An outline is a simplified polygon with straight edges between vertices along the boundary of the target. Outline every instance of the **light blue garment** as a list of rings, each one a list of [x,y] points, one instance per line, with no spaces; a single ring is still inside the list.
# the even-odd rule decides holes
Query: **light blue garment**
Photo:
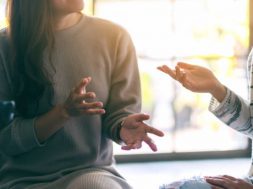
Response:
[[[14,101],[0,101],[0,129],[1,129],[5,126],[13,119],[14,115],[14,109],[15,105]]]
[[[161,186],[160,185],[160,189],[211,189],[211,188],[210,184],[207,183],[204,178],[200,177],[192,177],[194,178],[186,179],[174,182],[169,184],[165,184]]]

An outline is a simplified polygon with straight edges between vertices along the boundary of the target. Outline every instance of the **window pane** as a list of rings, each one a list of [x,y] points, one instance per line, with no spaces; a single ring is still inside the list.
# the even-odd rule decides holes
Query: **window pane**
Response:
[[[97,0],[95,6],[95,15],[101,17],[111,20],[123,26],[130,32],[137,50],[141,77],[143,97],[143,111],[151,115],[151,119],[148,123],[155,127],[163,130],[167,135],[161,139],[153,137],[160,151],[165,153],[172,152],[213,151],[237,150],[245,149],[248,143],[246,137],[235,132],[216,119],[208,110],[208,105],[210,100],[210,96],[205,94],[194,94],[188,91],[167,76],[156,69],[158,65],[166,64],[173,67],[177,61],[184,61],[205,66],[211,69],[222,82],[236,92],[246,98],[247,96],[246,75],[245,71],[247,54],[249,46],[248,9],[248,0],[148,0]],[[141,150],[128,152],[121,151],[119,146],[115,145],[116,154],[127,153],[152,153],[145,144]]]
[[[0,0],[0,29],[6,26],[5,13],[5,4],[6,0]]]

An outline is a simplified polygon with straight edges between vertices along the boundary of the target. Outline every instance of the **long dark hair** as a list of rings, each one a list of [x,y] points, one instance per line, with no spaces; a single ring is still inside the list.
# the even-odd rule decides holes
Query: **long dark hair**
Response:
[[[27,117],[31,117],[35,115],[38,107],[38,103],[43,93],[47,87],[51,87],[52,83],[50,76],[44,68],[43,61],[43,55],[46,48],[50,53],[53,48],[54,44],[53,13],[50,1],[52,0],[7,0],[7,16],[9,23],[7,30],[9,38],[11,53],[15,70],[15,81],[16,95],[15,99],[18,112]]]

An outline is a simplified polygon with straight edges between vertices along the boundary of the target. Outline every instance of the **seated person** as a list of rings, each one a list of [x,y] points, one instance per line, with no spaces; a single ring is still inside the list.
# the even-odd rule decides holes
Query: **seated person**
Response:
[[[128,189],[132,188],[114,167],[113,142],[124,143],[123,149],[128,150],[141,148],[142,143],[146,143],[153,151],[157,150],[149,134],[163,136],[162,132],[144,123],[150,116],[140,113],[141,103],[140,84],[136,53],[131,38],[126,30],[120,26],[109,21],[85,15],[82,11],[84,4],[83,0],[7,0],[8,18],[8,27],[0,31],[0,101],[14,101],[16,106],[14,119],[8,123],[1,125],[0,134],[0,189],[7,189]]]

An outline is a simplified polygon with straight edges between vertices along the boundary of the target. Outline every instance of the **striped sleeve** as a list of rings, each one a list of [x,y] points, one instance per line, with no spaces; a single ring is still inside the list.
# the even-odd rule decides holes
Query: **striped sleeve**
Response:
[[[214,98],[212,97],[211,101],[209,105],[209,111],[210,111],[219,119],[227,125],[232,128],[246,135],[250,138],[253,138],[253,129],[252,125],[253,121],[253,84],[252,73],[253,75],[252,69],[253,57],[252,59],[253,54],[253,50],[252,49],[248,57],[247,64],[247,76],[249,92],[249,101],[246,101],[229,89],[227,87],[227,94],[224,100],[220,103]]]
[[[244,134],[251,138],[253,138],[253,128],[251,122],[251,114],[249,102],[248,102],[244,100],[229,89],[227,89],[227,94],[224,100],[220,103],[214,98],[212,97],[209,107],[209,111],[211,111],[216,117],[227,125],[235,130],[239,131],[239,132]]]

